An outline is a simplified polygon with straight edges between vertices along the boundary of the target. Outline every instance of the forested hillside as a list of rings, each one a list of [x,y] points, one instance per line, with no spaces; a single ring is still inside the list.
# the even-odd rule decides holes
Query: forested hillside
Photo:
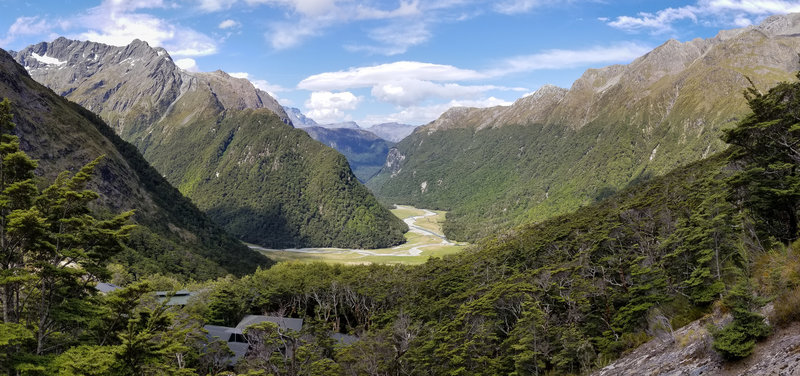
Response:
[[[246,79],[235,78],[223,72],[195,73],[179,69],[166,51],[137,40],[123,47],[60,38],[50,43],[42,43],[24,48],[15,58],[29,69],[31,76],[67,98],[85,106],[105,119],[120,136],[134,144],[150,164],[203,211],[233,235],[245,241],[269,247],[329,246],[371,248],[391,246],[402,242],[405,225],[378,202],[353,174],[344,157],[288,124],[288,118],[282,107],[267,93],[256,88]],[[48,56],[64,63],[56,64],[39,61],[35,56]]]
[[[17,125],[14,131],[20,138],[21,149],[39,162],[36,174],[42,184],[47,184],[63,171],[77,171],[84,165],[101,156],[105,156],[96,167],[98,177],[90,181],[88,186],[100,194],[98,201],[92,204],[95,209],[108,215],[135,209],[134,221],[140,224],[130,235],[127,248],[115,256],[117,261],[125,265],[131,273],[144,274],[161,273],[194,278],[206,279],[230,273],[241,275],[271,263],[268,259],[250,250],[224,231],[184,197],[147,163],[133,146],[122,140],[97,116],[85,109],[64,99],[36,82],[4,51],[0,51],[0,98],[7,98],[12,102],[13,120]]]
[[[567,90],[548,85],[506,107],[480,108],[453,108],[397,144],[382,172],[369,182],[370,188],[385,202],[405,202],[421,206],[449,210],[445,231],[448,237],[459,240],[476,240],[508,226],[543,220],[596,202],[631,184],[664,174],[679,166],[714,154],[725,147],[719,138],[722,129],[730,128],[747,113],[747,105],[739,93],[750,85],[748,78],[762,91],[780,81],[790,79],[798,67],[797,55],[800,50],[800,14],[766,18],[762,25],[720,32],[716,37],[682,42],[671,40],[628,64],[588,70]]]

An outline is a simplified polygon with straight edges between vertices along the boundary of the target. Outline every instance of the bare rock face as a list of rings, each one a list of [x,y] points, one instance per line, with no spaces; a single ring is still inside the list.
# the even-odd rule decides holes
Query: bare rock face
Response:
[[[45,42],[30,46],[16,53],[15,59],[26,68],[34,79],[69,99],[97,113],[125,139],[136,144],[160,121],[164,119],[177,103],[190,91],[205,91],[215,98],[216,103],[209,104],[223,110],[230,109],[234,110],[266,108],[277,114],[288,123],[288,117],[277,101],[266,93],[256,88],[246,79],[232,77],[224,72],[196,73],[185,71],[176,66],[169,54],[162,48],[153,48],[143,41],[135,40],[127,46],[118,47],[92,42],[71,40],[61,37],[49,43]]]
[[[400,172],[402,168],[403,162],[406,158],[405,155],[401,154],[398,149],[393,147],[394,148],[390,148],[385,162],[384,169],[389,171],[392,176],[396,176]]]
[[[741,375],[764,376],[770,375],[791,376],[800,375],[800,323],[777,329],[764,341],[757,343],[754,353],[747,358],[734,362],[726,362],[710,347],[713,340],[708,330],[709,325],[720,327],[730,321],[730,315],[717,315],[708,316],[687,325],[671,334],[664,333],[656,338],[642,345],[626,356],[593,373],[592,376],[633,376],[648,375],[681,376],[713,375],[730,376]],[[769,311],[772,306],[767,306],[764,311]]]

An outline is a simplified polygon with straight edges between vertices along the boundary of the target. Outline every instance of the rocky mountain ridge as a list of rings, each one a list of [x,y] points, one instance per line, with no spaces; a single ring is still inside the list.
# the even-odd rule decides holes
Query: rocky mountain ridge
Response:
[[[219,107],[224,110],[241,110],[247,108],[267,108],[288,122],[289,117],[275,99],[265,92],[256,88],[246,79],[233,77],[222,71],[208,72],[190,72],[179,68],[164,49],[151,47],[145,42],[137,39],[127,46],[118,47],[87,41],[78,41],[60,37],[49,43],[45,42],[30,46],[16,53],[15,58],[38,81],[101,116],[122,136],[127,139],[132,135],[148,132],[159,122],[177,101],[189,91],[208,90],[216,100]]]
[[[424,128],[429,132],[456,127],[466,127],[478,130],[488,127],[498,127],[511,124],[558,124],[575,128],[580,128],[615,110],[623,98],[632,108],[646,98],[656,95],[672,96],[676,101],[681,99],[681,92],[696,65],[704,65],[711,61],[720,61],[720,54],[734,51],[720,51],[714,48],[738,39],[742,42],[758,43],[763,42],[772,44],[772,55],[756,55],[732,61],[724,73],[726,79],[746,84],[746,70],[751,67],[789,72],[797,68],[797,59],[792,60],[792,47],[781,43],[778,39],[796,37],[800,32],[800,14],[783,15],[766,18],[760,25],[737,29],[720,31],[714,38],[706,39],[699,38],[683,43],[672,39],[627,65],[614,65],[597,69],[588,69],[568,90],[547,84],[530,96],[521,98],[511,106],[499,106],[486,109],[470,108],[452,108]],[[650,110],[665,119],[669,117],[673,107]],[[662,91],[675,90],[672,94]],[[642,91],[635,88],[647,88]]]

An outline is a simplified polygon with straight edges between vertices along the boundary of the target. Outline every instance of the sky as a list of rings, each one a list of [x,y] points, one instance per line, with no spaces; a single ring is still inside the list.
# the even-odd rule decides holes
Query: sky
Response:
[[[0,0],[0,49],[16,50],[61,36],[123,46],[137,38],[166,49],[181,68],[192,71],[223,70],[234,76],[246,78],[278,99],[281,104],[297,108],[319,123],[355,121],[363,127],[386,122],[426,124],[452,106],[482,107],[508,105],[548,83],[567,88],[587,69],[628,63],[670,39],[684,41],[715,36],[720,30],[757,24],[770,15],[800,11],[800,1],[770,0],[695,0],[691,1],[631,0],[362,0],[71,0],[49,1]]]

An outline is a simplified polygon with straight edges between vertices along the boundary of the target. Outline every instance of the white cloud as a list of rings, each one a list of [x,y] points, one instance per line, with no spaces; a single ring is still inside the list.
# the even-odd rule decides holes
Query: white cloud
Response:
[[[366,46],[350,45],[344,46],[351,51],[364,51],[376,54],[391,56],[404,53],[411,47],[421,44],[429,40],[431,36],[427,23],[422,21],[408,23],[398,22],[385,27],[381,27],[371,30],[368,34],[369,37],[379,43],[377,46],[372,45]]]
[[[27,35],[31,35],[44,34],[48,33],[57,26],[38,16],[34,16],[32,17],[18,17],[15,21],[9,28],[4,38],[0,39],[0,46],[5,46],[20,36]]]
[[[106,5],[115,9],[119,11],[134,11],[139,9],[158,8],[165,8],[166,6],[163,0],[109,0],[105,2]]]
[[[459,68],[454,66],[410,61],[402,61],[372,66],[354,68],[344,71],[328,72],[310,76],[299,83],[297,88],[314,91],[329,91],[371,88],[371,95],[380,101],[398,106],[415,106],[434,98],[454,99],[461,100],[478,98],[491,91],[526,91],[526,88],[513,88],[491,85],[464,85],[459,82],[485,80],[516,73],[547,69],[562,69],[601,64],[629,62],[651,50],[649,47],[631,43],[624,43],[610,46],[600,46],[579,50],[549,50],[540,53],[515,57],[504,60],[491,69],[480,71]]]
[[[373,86],[371,93],[378,100],[400,106],[410,106],[431,98],[460,99],[471,99],[478,98],[486,92],[492,90],[507,90],[524,91],[527,89],[521,88],[509,88],[492,85],[470,85],[466,86],[453,83],[439,84],[428,81],[414,80],[409,80],[402,82],[389,82]]]
[[[667,8],[659,11],[654,14],[643,12],[633,16],[619,16],[612,20],[600,20],[613,27],[628,31],[648,30],[653,33],[662,33],[674,31],[672,24],[682,20],[690,20],[694,22],[704,21],[713,24],[742,27],[754,23],[753,16],[757,20],[769,15],[800,12],[800,1],[768,0],[699,0],[696,4],[677,8]]]
[[[473,70],[461,69],[450,65],[446,65],[409,61],[400,61],[391,63],[366,67],[352,68],[346,71],[328,72],[310,76],[299,83],[297,88],[309,90],[339,90],[351,88],[359,88],[370,87],[389,82],[401,82],[411,80],[440,81],[458,81],[480,79],[488,76]]]
[[[299,45],[302,41],[308,37],[319,34],[319,29],[324,25],[308,23],[293,24],[289,23],[275,23],[270,27],[270,31],[264,34],[266,38],[272,46],[274,48],[279,50],[286,49]]]
[[[358,1],[326,0],[194,0],[201,11],[214,12],[230,9],[240,2],[251,7],[265,6],[285,10],[283,20],[268,22],[268,30],[264,35],[270,45],[275,49],[285,49],[297,46],[305,40],[320,34],[326,29],[336,25],[357,21],[405,19],[417,23],[423,12],[419,5],[421,0],[401,0],[396,7],[387,9],[374,7]],[[414,27],[391,26],[391,28],[379,27],[368,33],[373,39],[380,43],[387,43],[387,46],[368,46],[360,48],[371,52],[396,54],[428,38],[425,29],[417,28],[417,32],[412,40],[403,40],[390,33],[402,29],[407,31]],[[233,20],[226,20],[218,26],[222,29],[235,26]]]
[[[337,0],[244,0],[250,5],[265,4],[275,6],[287,7],[297,13],[307,16],[318,16],[325,15],[336,9],[337,4]]]
[[[198,0],[198,4],[200,9],[207,12],[213,12],[228,9],[238,1],[236,0]]]
[[[745,12],[749,14],[760,15],[783,14],[796,12],[800,12],[800,2],[794,1],[770,0],[704,0],[699,2],[701,7],[712,12],[724,10],[737,11]]]
[[[350,120],[350,116],[344,111],[356,109],[360,99],[352,93],[346,91],[342,92],[316,91],[318,92],[312,92],[310,98],[305,102],[306,114],[308,117],[312,118],[321,123],[329,123]]]
[[[276,93],[288,91],[287,89],[279,85],[271,84],[268,81],[259,79],[253,79],[249,73],[245,72],[230,72],[229,75],[236,78],[240,78],[247,79],[257,88],[268,93],[277,99]]]
[[[199,56],[212,54],[217,51],[216,41],[202,33],[146,13],[136,12],[142,9],[167,8],[177,6],[173,3],[168,4],[163,0],[104,0],[101,4],[76,15],[62,19],[48,19],[37,17],[20,17],[11,26],[6,36],[0,41],[4,44],[11,42],[19,35],[37,35],[50,34],[57,27],[70,38],[88,40],[118,46],[124,46],[136,39],[144,40],[153,46],[165,47],[173,56]]]
[[[194,72],[198,72],[199,68],[195,60],[191,58],[181,58],[183,59],[178,59],[174,61],[176,65],[177,66],[182,69],[187,71]]]
[[[231,19],[227,19],[223,21],[218,25],[219,30],[220,29],[227,29],[234,28],[240,26],[240,23],[234,20]]]
[[[500,1],[494,5],[494,10],[500,13],[507,14],[511,14],[522,13],[530,11],[532,8],[540,6],[547,1],[539,0],[507,0],[505,1]]]
[[[515,57],[507,59],[499,67],[486,72],[491,76],[500,76],[512,73],[549,69],[563,69],[598,64],[621,63],[629,62],[650,51],[653,47],[632,43],[622,43],[609,46],[597,46],[586,49],[576,50],[563,50],[559,49],[549,50],[540,53]]]
[[[360,4],[356,6],[356,19],[365,19],[372,20],[389,19],[401,17],[417,16],[421,14],[421,10],[419,8],[419,0],[412,1],[402,1],[399,7],[393,10],[387,11],[369,7]]]
[[[394,122],[410,124],[423,124],[431,122],[441,116],[444,112],[453,107],[474,107],[481,108],[497,106],[509,106],[514,103],[493,97],[476,100],[452,100],[445,103],[423,106],[413,106],[407,107],[397,112],[386,115],[377,115],[369,116],[358,123],[366,126],[383,123]]]
[[[622,16],[617,18],[613,21],[607,22],[610,26],[621,29],[631,31],[642,29],[650,29],[657,33],[672,31],[672,23],[679,20],[690,19],[696,22],[698,9],[689,6],[681,8],[669,8],[661,10],[654,14],[643,12],[639,13],[637,17]]]

